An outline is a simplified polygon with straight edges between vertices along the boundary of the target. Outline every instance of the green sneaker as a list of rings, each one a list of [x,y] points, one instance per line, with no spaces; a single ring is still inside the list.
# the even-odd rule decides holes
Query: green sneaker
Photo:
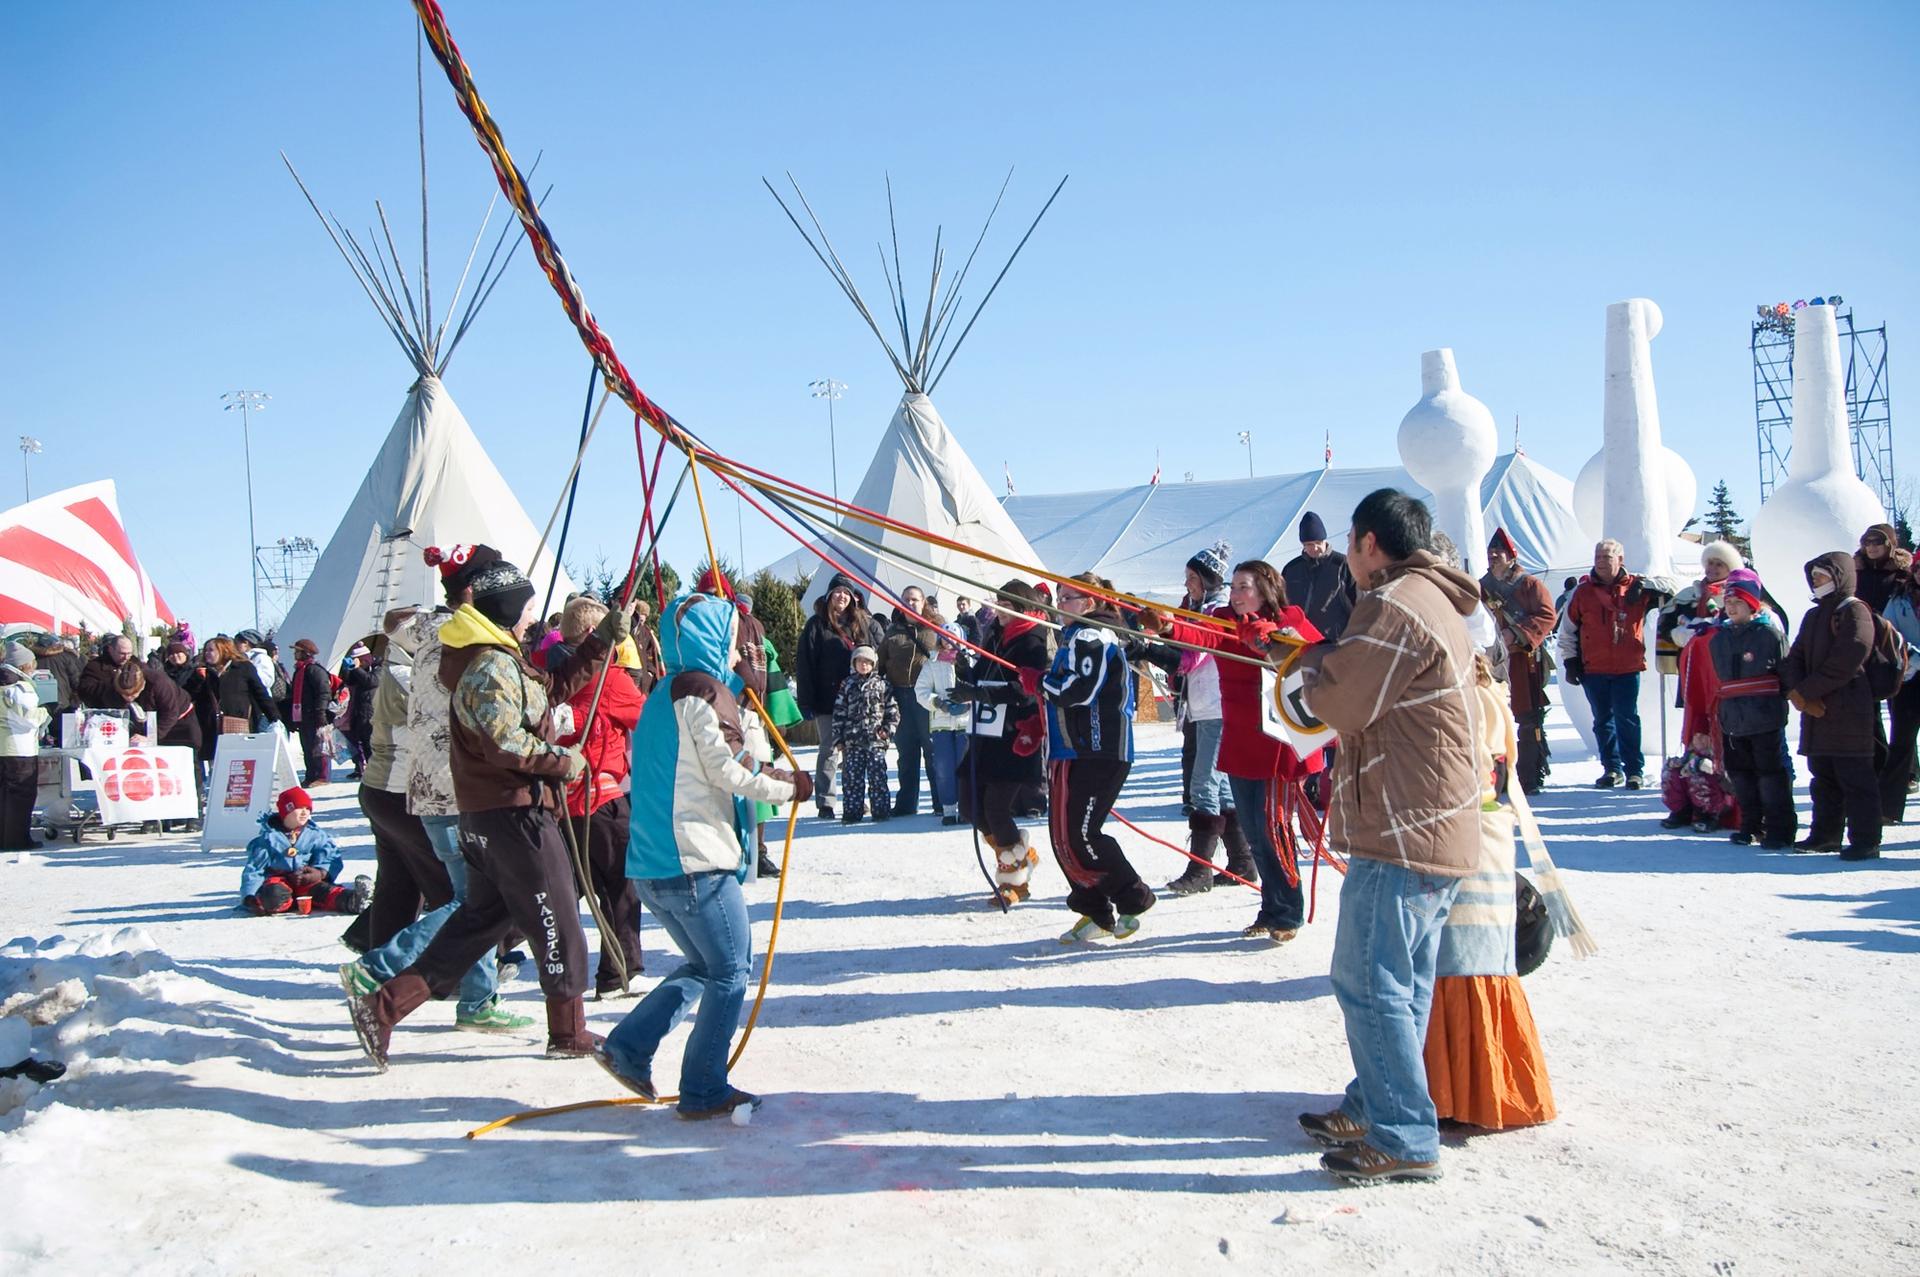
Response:
[[[507,1033],[526,1029],[534,1023],[532,1017],[514,1014],[508,1011],[495,999],[474,1016],[456,1015],[455,1027],[462,1030],[486,1033]]]
[[[1060,936],[1059,941],[1062,945],[1070,946],[1089,942],[1098,938],[1112,938],[1113,932],[1092,919],[1082,915],[1073,927]]]
[[[1125,940],[1137,933],[1140,928],[1140,918],[1136,915],[1121,914],[1117,918],[1112,934],[1115,940]]]
[[[358,961],[343,964],[338,968],[339,980],[348,997],[368,997],[377,993],[381,986],[379,981]]]

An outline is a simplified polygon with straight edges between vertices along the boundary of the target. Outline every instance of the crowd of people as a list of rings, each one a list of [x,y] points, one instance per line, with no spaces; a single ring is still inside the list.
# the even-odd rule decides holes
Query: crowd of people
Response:
[[[762,827],[790,802],[844,825],[917,815],[923,780],[936,817],[972,828],[1002,908],[1031,898],[1042,856],[1023,820],[1041,815],[1074,919],[1059,938],[1067,947],[1133,936],[1158,898],[1106,827],[1134,766],[1134,717],[1149,666],[1165,676],[1180,728],[1189,867],[1161,890],[1187,896],[1238,880],[1259,889],[1245,939],[1285,945],[1304,923],[1298,814],[1307,809],[1346,866],[1331,974],[1356,1072],[1338,1109],[1300,1117],[1334,1175],[1357,1182],[1437,1177],[1441,1121],[1498,1129],[1549,1121],[1556,1112],[1537,1032],[1517,975],[1513,802],[1540,791],[1552,766],[1544,728],[1552,676],[1584,693],[1606,790],[1647,785],[1640,710],[1649,617],[1676,659],[1681,749],[1659,771],[1667,825],[1773,849],[1877,857],[1883,825],[1903,820],[1920,728],[1920,684],[1907,655],[1920,638],[1920,575],[1887,524],[1804,567],[1812,604],[1790,639],[1781,610],[1732,544],[1708,543],[1694,585],[1626,572],[1619,542],[1600,541],[1591,570],[1553,600],[1497,528],[1476,581],[1418,500],[1383,488],[1354,509],[1343,556],[1317,513],[1301,519],[1301,553],[1283,567],[1233,557],[1224,541],[1195,550],[1178,608],[1144,607],[1092,572],[1042,585],[1013,579],[983,601],[904,589],[883,621],[854,577],[833,575],[801,632],[790,681],[747,596],[710,570],[657,617],[578,596],[540,623],[532,583],[486,545],[427,551],[446,596],[438,608],[398,608],[332,672],[305,638],[284,668],[273,641],[247,629],[194,648],[185,634],[145,662],[117,635],[86,659],[66,645],[8,646],[0,673],[0,842],[22,845],[33,741],[48,719],[27,679],[44,667],[67,704],[150,712],[158,741],[209,753],[221,734],[283,725],[302,742],[307,775],[279,797],[247,852],[241,899],[253,914],[328,911],[360,915],[347,939],[362,955],[339,969],[353,1025],[374,1064],[387,1068],[397,1027],[429,1000],[453,998],[458,1028],[513,1033],[534,1023],[500,1004],[498,956],[523,943],[544,995],[548,1055],[592,1058],[625,1089],[652,1099],[659,1043],[697,1004],[702,1010],[680,1065],[678,1112],[698,1120],[760,1103],[730,1082],[727,1059],[752,966],[743,882],[774,873]],[[378,874],[341,884],[342,859],[308,796],[337,750],[352,760]],[[682,957],[604,1040],[586,1029],[584,999],[629,997],[642,970],[642,906],[670,933]],[[1269,725],[1276,677],[1298,676],[1302,708],[1338,738],[1311,751]],[[769,731],[811,721],[820,742],[811,774],[776,766]],[[1788,707],[1797,709],[1812,798],[1809,832],[1797,842]],[[579,917],[582,899],[598,924],[597,962]]]

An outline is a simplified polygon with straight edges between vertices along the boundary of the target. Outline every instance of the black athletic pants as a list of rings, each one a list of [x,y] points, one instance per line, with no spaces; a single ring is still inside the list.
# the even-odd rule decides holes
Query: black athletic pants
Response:
[[[1904,821],[1908,796],[1908,786],[1915,772],[1916,754],[1916,738],[1920,736],[1920,676],[1905,683],[1889,703],[1891,726],[1888,730],[1887,753],[1879,775],[1880,800],[1883,820],[1888,822]]]
[[[453,994],[467,970],[514,926],[527,937],[542,991],[549,1000],[579,998],[586,989],[587,946],[580,920],[573,871],[561,831],[551,812],[535,808],[507,808],[460,814],[460,847],[469,868],[467,895],[410,970],[426,983],[435,999]]]
[[[1868,756],[1814,755],[1807,758],[1812,804],[1809,838],[1816,843],[1839,843],[1844,825],[1848,845],[1861,851],[1880,847],[1882,826],[1879,784]]]
[[[1070,885],[1067,903],[1081,914],[1111,931],[1116,921],[1116,913],[1139,914],[1151,906],[1156,899],[1126,857],[1116,840],[1102,829],[1130,770],[1131,762],[1101,758],[1054,761],[1049,768],[1049,832],[1055,858]]]
[[[451,880],[436,854],[420,819],[408,812],[405,795],[362,784],[359,793],[360,805],[371,826],[377,865],[374,896],[368,911],[368,949],[381,947],[417,918],[423,906],[429,910],[441,907],[453,898]]]
[[[31,817],[37,794],[37,756],[0,758],[0,850],[26,850],[32,846]]]
[[[1797,835],[1797,817],[1792,796],[1793,774],[1784,727],[1769,732],[1745,735],[1728,734],[1724,738],[1726,777],[1740,811],[1742,832],[1770,842],[1791,843]]]
[[[1549,753],[1545,735],[1544,722],[1547,710],[1541,709],[1515,715],[1517,747],[1517,774],[1524,793],[1531,795],[1542,787],[1547,773]]]
[[[583,849],[589,872],[588,882],[576,882],[582,896],[590,890],[612,934],[602,934],[594,988],[603,994],[623,988],[615,955],[616,950],[624,956],[629,979],[642,972],[642,953],[640,933],[641,904],[634,882],[625,875],[630,827],[630,798],[622,794],[597,808],[590,817],[571,817],[575,841]]]

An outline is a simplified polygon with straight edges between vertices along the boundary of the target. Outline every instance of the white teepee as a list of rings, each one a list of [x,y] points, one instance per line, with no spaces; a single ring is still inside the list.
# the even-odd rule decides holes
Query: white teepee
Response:
[[[921,317],[908,314],[908,291],[899,265],[897,227],[890,279],[888,327],[898,327],[898,348],[882,330],[795,183],[795,192],[818,237],[808,231],[769,182],[768,188],[876,336],[906,388],[853,500],[854,505],[967,547],[958,549],[927,542],[848,515],[834,529],[817,522],[811,528],[833,560],[848,567],[862,582],[877,581],[893,596],[912,584],[950,601],[954,595],[978,596],[1023,573],[992,559],[1036,565],[1041,561],[940,416],[930,396],[1011,264],[1066,182],[1062,179],[948,348],[946,343],[959,315],[960,289],[999,206],[998,197],[965,263],[942,291],[943,253],[936,233],[930,280]],[[825,563],[814,574],[802,606],[809,610],[835,574]],[[883,601],[869,601],[877,611],[887,610]]]
[[[553,556],[440,380],[456,346],[519,244],[500,254],[509,229],[503,230],[456,323],[462,288],[457,288],[437,329],[433,324],[431,282],[424,259],[418,276],[419,308],[390,244],[370,239],[372,259],[340,222],[321,213],[301,182],[301,188],[414,368],[417,378],[354,498],[276,634],[282,646],[310,637],[329,666],[338,663],[355,641],[378,631],[384,613],[393,608],[439,602],[438,574],[422,557],[427,546],[486,543],[522,569],[545,596],[554,568]],[[575,586],[562,571],[553,596],[563,599]],[[400,280],[399,294],[386,281]],[[486,228],[473,241],[477,250]]]

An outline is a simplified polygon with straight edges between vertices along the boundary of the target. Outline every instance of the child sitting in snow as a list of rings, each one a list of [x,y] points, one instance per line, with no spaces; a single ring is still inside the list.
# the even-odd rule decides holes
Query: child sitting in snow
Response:
[[[1667,760],[1663,772],[1662,799],[1671,814],[1661,822],[1664,828],[1679,828],[1690,824],[1696,833],[1709,833],[1720,827],[1720,817],[1729,804],[1730,799],[1714,759],[1713,741],[1707,733],[1695,733],[1681,757]]]
[[[358,875],[349,888],[334,883],[344,864],[336,841],[312,821],[312,800],[304,789],[293,786],[277,797],[275,812],[260,817],[261,831],[248,845],[241,887],[244,907],[256,916],[290,912],[311,913],[316,907],[324,911],[358,914],[365,910],[371,898],[371,878]]]
[[[864,805],[871,803],[874,821],[884,821],[892,816],[892,799],[889,788],[886,748],[900,721],[900,709],[884,677],[876,672],[877,655],[873,647],[861,644],[851,654],[851,669],[838,692],[833,713],[834,739],[842,750],[843,824],[855,824],[862,818]]]

